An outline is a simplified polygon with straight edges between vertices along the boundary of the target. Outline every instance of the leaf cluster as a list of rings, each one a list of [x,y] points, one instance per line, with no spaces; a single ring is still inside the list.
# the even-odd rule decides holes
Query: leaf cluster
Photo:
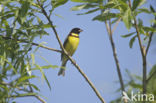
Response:
[[[36,63],[35,60],[35,54],[38,49],[38,47],[35,49],[32,44],[36,38],[40,37],[41,38],[46,35],[50,35],[47,31],[47,29],[51,27],[50,25],[44,22],[43,21],[41,17],[40,17],[42,13],[41,9],[37,2],[33,0],[1,0],[0,3],[0,57],[0,102],[2,103],[6,103],[14,100],[10,98],[14,98],[28,96],[37,96],[40,90],[36,84],[30,82],[31,79],[40,78],[36,75],[32,75],[32,72],[39,70],[41,74],[43,80],[45,80],[50,90],[52,88],[51,87],[47,77],[46,76],[43,69],[56,68],[58,68],[58,66],[48,65],[41,66]],[[66,3],[69,0],[52,0],[50,4],[52,5],[53,10],[57,7],[58,7]],[[43,4],[47,1],[45,0],[44,0],[39,1]],[[48,7],[50,5],[45,5],[44,8]],[[28,41],[26,42],[21,42],[23,41]]]

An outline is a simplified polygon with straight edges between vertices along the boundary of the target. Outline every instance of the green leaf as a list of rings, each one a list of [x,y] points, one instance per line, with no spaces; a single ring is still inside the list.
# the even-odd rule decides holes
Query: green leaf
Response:
[[[132,10],[134,10],[146,2],[146,0],[133,0],[133,3]]]
[[[150,9],[154,14],[155,10],[152,5],[150,5]]]
[[[84,13],[80,13],[76,15],[82,15],[89,14],[95,12],[99,10],[99,8],[95,8],[97,9],[90,10]]]
[[[131,28],[132,24],[131,22],[132,18],[131,11],[130,9],[127,9],[125,13],[122,17],[122,19],[125,25],[128,30]]]
[[[156,29],[152,27],[143,27],[144,31],[149,32],[156,32]]]
[[[101,0],[70,0],[73,2],[86,3],[97,3],[103,1]]]
[[[110,19],[113,18],[119,17],[119,14],[113,13],[103,13],[105,14],[99,15],[97,16],[92,19],[94,22],[96,20],[101,21],[105,21]]]
[[[121,36],[121,37],[126,38],[131,36],[137,32],[133,32],[128,34],[122,35]]]
[[[32,86],[35,90],[40,91],[40,90],[36,85],[32,84],[29,85]]]
[[[45,28],[51,28],[51,25],[49,24],[43,24],[42,26]]]
[[[113,6],[116,6],[114,2],[112,1],[109,2],[103,6],[99,8],[104,10],[106,9],[113,8],[115,7]]]
[[[119,3],[120,8],[121,7],[124,12],[129,6],[127,2],[127,0],[117,0]]]
[[[83,5],[78,5],[71,8],[72,11],[76,11],[84,9],[86,6],[86,4],[81,4]]]
[[[21,17],[25,17],[27,13],[30,6],[30,3],[26,1],[25,0],[22,4],[21,8],[19,12],[19,16]]]
[[[135,40],[137,36],[133,36],[135,37],[132,37],[129,43],[129,47],[132,48]]]
[[[148,33],[144,31],[146,30],[142,29],[144,28],[143,25],[143,19],[142,21],[139,17],[138,22],[138,26],[140,34],[144,34],[144,35],[148,36]]]
[[[46,82],[50,90],[51,90],[51,86],[44,72],[42,67],[36,64],[35,63],[36,69],[37,67],[40,71],[42,75],[42,77]]]
[[[33,75],[29,76],[24,76],[19,78],[17,82],[17,85],[24,81],[37,77]]]
[[[47,66],[42,66],[42,69],[46,69],[53,68],[54,69],[59,67],[55,65],[45,65]]]
[[[53,8],[59,7],[59,6],[63,5],[69,1],[67,0],[51,0],[51,1]]]
[[[16,67],[15,69],[11,62],[8,61],[10,60],[8,60],[3,56],[0,55],[1,64],[3,62],[4,64],[5,60],[9,65],[9,70],[11,67],[16,75],[17,73]]]
[[[44,79],[45,79],[48,86],[51,91],[51,86],[46,76],[47,75],[44,75]]]
[[[85,3],[89,1],[85,0],[70,0],[73,2],[76,2]]]
[[[31,54],[32,64],[33,66],[35,63],[35,58],[34,54]]]
[[[76,11],[84,9],[88,9],[96,7],[98,7],[98,5],[92,4],[80,4],[82,5],[78,5],[71,8],[72,11]]]
[[[58,18],[64,19],[64,17],[58,14],[55,14],[55,16],[60,17]],[[56,27],[56,26],[55,25],[55,27]]]
[[[140,11],[138,12],[142,12],[150,14],[152,12],[150,11],[146,8],[137,9]]]
[[[31,4],[27,1],[22,1],[22,5],[20,9],[19,8],[18,20],[20,24],[23,24],[25,22],[26,18],[30,5]]]

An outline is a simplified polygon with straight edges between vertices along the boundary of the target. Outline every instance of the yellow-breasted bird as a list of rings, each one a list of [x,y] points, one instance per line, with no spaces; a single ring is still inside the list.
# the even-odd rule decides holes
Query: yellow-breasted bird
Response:
[[[68,55],[72,56],[76,50],[79,44],[79,36],[80,32],[84,31],[83,30],[79,28],[73,28],[65,40],[63,45],[68,54]],[[68,59],[62,52],[61,57],[62,63],[61,67],[64,67],[65,67],[68,60]],[[58,71],[58,75],[63,75],[64,77],[65,73],[65,69],[63,68],[61,68],[59,72]]]

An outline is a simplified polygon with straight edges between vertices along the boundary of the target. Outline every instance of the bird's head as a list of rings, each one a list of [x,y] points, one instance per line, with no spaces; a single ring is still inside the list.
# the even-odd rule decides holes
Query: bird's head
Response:
[[[75,33],[78,34],[83,31],[82,29],[78,28],[73,28],[71,31],[71,33]]]

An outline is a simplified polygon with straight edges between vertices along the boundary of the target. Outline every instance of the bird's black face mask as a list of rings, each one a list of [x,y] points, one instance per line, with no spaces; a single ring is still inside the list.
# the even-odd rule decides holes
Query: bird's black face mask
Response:
[[[83,30],[79,28],[76,28],[72,29],[71,33],[75,33],[78,34],[83,31]]]

